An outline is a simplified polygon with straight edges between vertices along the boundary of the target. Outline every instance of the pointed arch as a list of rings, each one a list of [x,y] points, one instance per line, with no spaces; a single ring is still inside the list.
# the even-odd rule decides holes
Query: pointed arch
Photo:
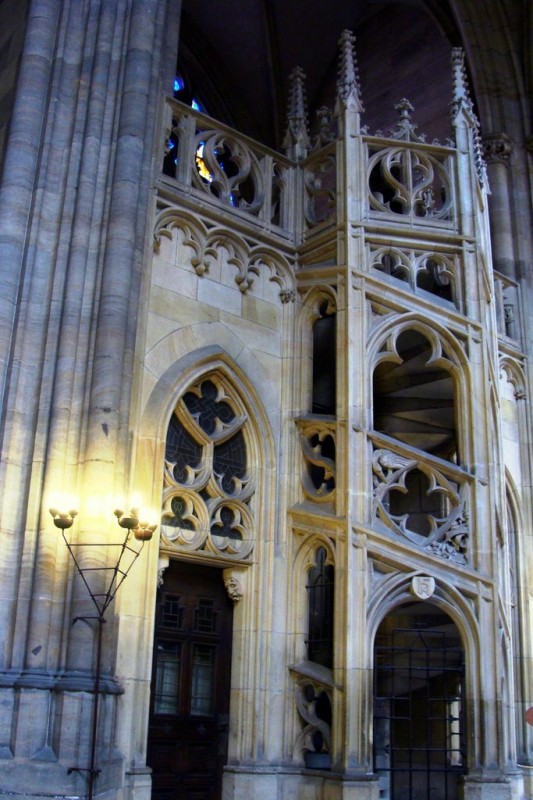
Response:
[[[160,376],[150,393],[141,418],[137,447],[135,484],[137,489],[153,509],[160,509],[163,495],[165,452],[166,439],[169,422],[177,405],[188,389],[215,375],[219,376],[221,384],[230,387],[235,399],[236,407],[246,419],[248,427],[246,438],[247,458],[252,467],[254,491],[253,509],[249,512],[243,503],[228,503],[235,506],[233,524],[253,532],[248,536],[252,546],[243,562],[238,552],[222,558],[213,551],[207,556],[211,563],[222,568],[241,563],[245,566],[262,560],[265,550],[264,531],[278,528],[272,521],[272,499],[275,482],[275,463],[273,438],[269,420],[263,403],[251,382],[229,354],[219,346],[206,346],[183,356],[170,364]],[[194,506],[192,490],[185,487],[183,493],[185,505],[182,510],[185,515],[192,513]],[[215,499],[208,504],[212,523],[224,524]],[[156,547],[150,551],[153,592],[156,588],[155,579],[158,568]],[[194,553],[193,543],[189,542],[189,552],[172,553],[173,557],[187,557],[197,560],[205,557]],[[204,509],[204,532],[208,522],[208,512]],[[224,507],[222,494],[218,506]],[[159,530],[159,538],[165,543]]]
[[[291,619],[288,620],[288,630],[296,631],[296,638],[294,642],[294,652],[291,660],[297,662],[307,660],[305,642],[307,627],[307,603],[305,587],[308,573],[316,564],[316,555],[320,548],[326,550],[326,563],[335,568],[336,560],[336,551],[333,539],[323,531],[317,531],[310,535],[307,531],[302,541],[298,542],[294,552],[291,567],[293,578],[288,585],[289,590],[288,609]]]
[[[383,784],[390,785],[391,797],[414,798],[436,796],[458,798],[461,794],[459,784],[467,769],[468,743],[465,721],[472,696],[465,682],[465,649],[463,637],[453,616],[431,595],[420,597],[413,597],[390,608],[376,629],[373,644],[374,701],[373,728],[374,769]]]
[[[435,592],[428,601],[435,605],[448,615],[456,625],[461,635],[465,650],[475,664],[480,651],[480,634],[478,622],[472,604],[452,585],[439,578],[435,578]],[[410,588],[414,577],[429,575],[426,571],[419,570],[411,573],[393,573],[382,580],[378,586],[374,588],[368,608],[368,642],[371,648],[378,627],[382,620],[395,608],[403,603],[412,602],[414,598]]]

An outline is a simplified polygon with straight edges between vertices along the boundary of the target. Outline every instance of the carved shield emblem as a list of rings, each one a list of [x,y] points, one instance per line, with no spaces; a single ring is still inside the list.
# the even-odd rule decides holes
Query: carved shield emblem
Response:
[[[414,576],[411,582],[411,592],[420,599],[424,600],[430,598],[433,594],[435,590],[435,579],[429,576]]]

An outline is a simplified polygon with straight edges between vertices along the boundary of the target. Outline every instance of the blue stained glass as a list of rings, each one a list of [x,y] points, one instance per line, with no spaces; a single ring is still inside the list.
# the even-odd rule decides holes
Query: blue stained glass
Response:
[[[176,76],[174,80],[174,92],[176,92],[180,91],[184,89],[185,85],[184,81],[180,75],[176,75]]]

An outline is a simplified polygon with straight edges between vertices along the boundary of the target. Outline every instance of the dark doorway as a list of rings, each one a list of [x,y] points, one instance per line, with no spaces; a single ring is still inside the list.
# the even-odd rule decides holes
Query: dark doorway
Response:
[[[152,800],[219,800],[221,796],[222,768],[226,762],[229,719],[232,613],[232,604],[227,595],[220,571],[196,565],[171,561],[164,575],[164,581],[158,592],[157,602],[147,763],[152,769]]]
[[[384,800],[459,800],[460,785],[465,769],[464,692],[464,652],[456,627],[449,617],[427,602],[402,605],[383,621],[377,633],[374,652],[374,768],[380,783],[380,797]]]

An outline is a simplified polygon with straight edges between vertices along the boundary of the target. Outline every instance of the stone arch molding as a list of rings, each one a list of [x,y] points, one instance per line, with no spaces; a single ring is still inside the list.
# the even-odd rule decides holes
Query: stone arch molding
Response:
[[[380,324],[373,329],[368,339],[368,354],[373,370],[382,360],[394,358],[396,341],[405,330],[415,330],[428,339],[433,351],[431,364],[435,366],[442,366],[456,376],[463,375],[463,379],[469,386],[468,358],[459,340],[446,328],[433,320],[430,325],[420,314],[414,312],[406,314],[387,315]]]
[[[504,356],[500,360],[499,366],[500,370],[500,377],[510,383],[513,389],[515,400],[523,399],[527,396],[526,387],[526,380],[523,369],[517,360],[508,356]]]
[[[323,303],[327,303],[328,309],[328,313],[333,313],[337,311],[337,295],[335,290],[332,286],[326,285],[313,286],[302,298],[301,325],[308,325],[314,321],[319,317],[319,308]]]
[[[152,391],[143,415],[143,422],[139,445],[152,466],[145,470],[144,481],[152,485],[152,506],[162,508],[163,517],[160,534],[160,550],[172,557],[190,558],[228,567],[232,564],[250,564],[257,558],[259,533],[264,527],[264,516],[271,490],[270,482],[273,474],[274,449],[270,426],[260,398],[242,371],[221,348],[210,346],[189,354],[169,366]],[[185,422],[186,435],[193,436],[203,460],[187,470],[185,477],[178,481],[172,475],[172,467],[165,458],[167,431],[175,411],[182,403],[177,416],[180,424]],[[235,434],[243,436],[248,465],[246,473],[240,476],[230,490],[225,489],[212,467],[215,449]],[[206,381],[216,388],[216,401],[232,411],[228,423],[217,422],[212,434],[206,434],[196,418],[183,408],[182,399],[191,390],[199,396]],[[180,511],[186,523],[181,531],[179,523],[170,537],[163,519],[172,511],[172,498],[180,497]],[[230,540],[221,544],[212,538],[213,527],[230,527],[242,543],[235,547]]]
[[[431,596],[426,600],[420,601],[431,603],[447,614],[457,627],[464,647],[467,661],[470,668],[467,672],[467,680],[472,688],[478,683],[473,666],[478,663],[478,658],[481,651],[481,641],[479,625],[473,606],[455,587],[439,578],[434,576],[435,587]],[[430,573],[420,570],[409,573],[393,573],[384,578],[377,587],[373,588],[368,606],[367,621],[368,652],[371,659],[375,637],[381,621],[397,607],[405,603],[413,603],[412,582],[415,577],[431,577]]]
[[[309,570],[316,564],[316,552],[321,548],[325,549],[327,556],[327,564],[333,566],[336,570],[337,562],[334,534],[330,535],[326,532],[314,532],[310,534],[308,530],[301,531],[296,527],[293,532],[297,535],[293,552],[291,564],[291,573],[295,579],[290,581],[288,597],[288,629],[298,631],[302,634],[294,639],[295,652],[291,655],[294,662],[304,662],[306,658],[304,643],[304,632],[307,626],[307,600],[305,587]]]
[[[199,218],[174,209],[166,209],[159,213],[155,223],[153,240],[155,252],[159,250],[163,237],[172,240],[178,230],[183,238],[183,244],[191,249],[190,264],[198,276],[202,276],[209,272],[211,264],[219,257],[221,249],[226,250],[228,263],[236,268],[235,281],[240,291],[245,294],[251,289],[255,277],[259,276],[262,270],[266,270],[270,281],[278,284],[281,303],[294,300],[295,293],[293,272],[286,257],[272,248],[261,244],[251,244],[243,237],[228,229],[215,226],[209,227]]]
[[[429,599],[419,601],[431,604],[447,615],[457,628],[465,656],[466,731],[480,731],[480,736],[470,736],[468,761],[469,765],[480,763],[483,757],[483,744],[486,736],[482,732],[482,721],[484,717],[483,684],[481,675],[483,658],[492,658],[493,654],[483,654],[481,626],[476,614],[474,601],[470,601],[454,586],[435,575],[435,590]],[[433,573],[419,570],[408,573],[393,573],[384,578],[378,586],[373,588],[367,614],[366,647],[369,670],[374,671],[374,643],[380,623],[396,608],[406,603],[412,603],[414,598],[411,590],[412,578],[429,576]]]

